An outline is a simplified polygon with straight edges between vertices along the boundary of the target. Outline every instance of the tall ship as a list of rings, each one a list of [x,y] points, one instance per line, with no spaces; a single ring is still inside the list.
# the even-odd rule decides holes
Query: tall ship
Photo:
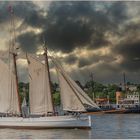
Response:
[[[47,49],[44,44],[44,52],[43,56],[45,64],[34,55],[30,54],[26,54],[28,64],[29,82],[29,114],[26,116],[23,115],[22,110],[18,87],[18,81],[17,66],[16,62],[17,58],[17,49],[15,44],[15,38],[11,39],[11,44],[9,50],[9,54],[8,63],[6,63],[2,60],[0,60],[0,80],[1,78],[0,85],[0,111],[1,115],[0,120],[0,128],[4,127],[5,128],[25,128],[29,129],[48,128],[91,128],[91,116],[81,113],[86,112],[87,108],[99,108],[88,96],[75,82],[65,71],[58,61],[52,56],[49,57],[53,63],[56,69],[59,81],[62,110],[68,113],[61,115],[56,113],[53,101],[51,88],[51,84],[49,68],[48,59],[48,53]],[[14,20],[11,20],[11,25],[14,25]],[[15,35],[15,31],[13,27],[13,35]],[[70,115],[69,112],[73,112]],[[13,12],[11,12],[12,17]]]

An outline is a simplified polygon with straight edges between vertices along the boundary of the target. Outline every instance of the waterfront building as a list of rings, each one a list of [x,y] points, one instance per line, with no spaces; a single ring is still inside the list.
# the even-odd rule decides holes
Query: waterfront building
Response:
[[[121,109],[132,108],[136,108],[140,106],[140,98],[139,91],[138,93],[136,87],[132,86],[131,85],[129,89],[129,86],[128,89],[126,93],[125,94],[124,96],[122,92],[123,91],[117,91],[116,94],[116,109]]]

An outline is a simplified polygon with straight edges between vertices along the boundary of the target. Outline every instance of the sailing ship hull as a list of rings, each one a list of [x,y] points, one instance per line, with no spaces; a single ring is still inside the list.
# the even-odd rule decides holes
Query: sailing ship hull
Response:
[[[65,128],[91,128],[91,116],[81,117],[65,116],[51,116],[49,117],[30,118],[26,118],[18,117],[20,118],[14,117],[1,117],[0,120],[0,128],[9,128],[32,129],[50,129]]]

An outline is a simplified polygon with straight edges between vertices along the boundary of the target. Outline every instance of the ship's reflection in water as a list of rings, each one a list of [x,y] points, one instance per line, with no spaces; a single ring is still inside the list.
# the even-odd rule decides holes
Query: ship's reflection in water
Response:
[[[0,129],[0,138],[6,139],[4,138],[11,139],[35,139],[33,138],[40,139],[91,139],[89,138],[96,139],[100,139],[100,138],[104,139],[121,138],[119,139],[128,138],[136,138],[134,139],[140,138],[140,115],[138,114],[106,114],[102,115],[96,115],[92,116],[92,119],[93,125],[91,130],[75,129],[58,129],[38,130],[27,130],[21,129],[23,130],[13,129]]]
[[[17,138],[24,139],[73,139],[77,138],[75,139],[81,138],[85,139],[89,138],[90,132],[91,132],[90,130],[86,130],[72,129],[56,129],[40,130],[22,130],[6,129],[0,129],[0,138],[4,138],[17,139]]]

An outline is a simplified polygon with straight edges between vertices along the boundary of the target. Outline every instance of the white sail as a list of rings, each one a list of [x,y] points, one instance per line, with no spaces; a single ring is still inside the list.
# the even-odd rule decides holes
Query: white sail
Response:
[[[11,70],[9,66],[8,68],[8,65],[1,60],[0,61],[0,80],[1,78],[0,83],[0,112],[3,113],[9,113],[18,114],[20,113],[19,111],[18,100],[17,93],[16,80],[15,73],[14,75],[12,68]]]
[[[49,81],[48,75],[47,66],[45,65],[35,58],[34,58],[30,55],[28,55],[28,61],[29,67],[28,65],[29,73],[29,81],[30,85],[29,87],[30,109],[30,113],[33,114],[47,114],[47,112],[53,112],[53,107],[51,99],[51,92],[49,84],[50,84]]]
[[[51,57],[51,58],[55,64],[55,65],[60,72],[61,70],[61,72],[65,78],[67,82],[67,89],[68,87],[68,86],[73,89],[74,94],[77,96],[78,96],[78,97],[82,103],[91,107],[98,108],[99,108],[88,96],[75,82],[75,81],[71,79],[71,78],[64,70],[61,66],[55,59]],[[61,83],[60,86],[63,86]],[[67,92],[64,93],[67,94]],[[59,82],[61,82],[60,80]],[[62,95],[63,97],[63,94]]]
[[[69,85],[65,78],[59,70],[57,71],[58,73],[58,75],[60,87],[61,103],[62,101],[63,110],[74,111],[85,111],[85,109],[83,105],[80,101],[77,95],[76,97],[75,94],[73,90]]]
[[[70,76],[65,73],[66,77],[68,78],[70,83],[73,87],[75,91],[81,100],[83,104],[88,105],[95,108],[99,108],[90,98],[82,89],[78,86],[74,80],[72,80]]]

